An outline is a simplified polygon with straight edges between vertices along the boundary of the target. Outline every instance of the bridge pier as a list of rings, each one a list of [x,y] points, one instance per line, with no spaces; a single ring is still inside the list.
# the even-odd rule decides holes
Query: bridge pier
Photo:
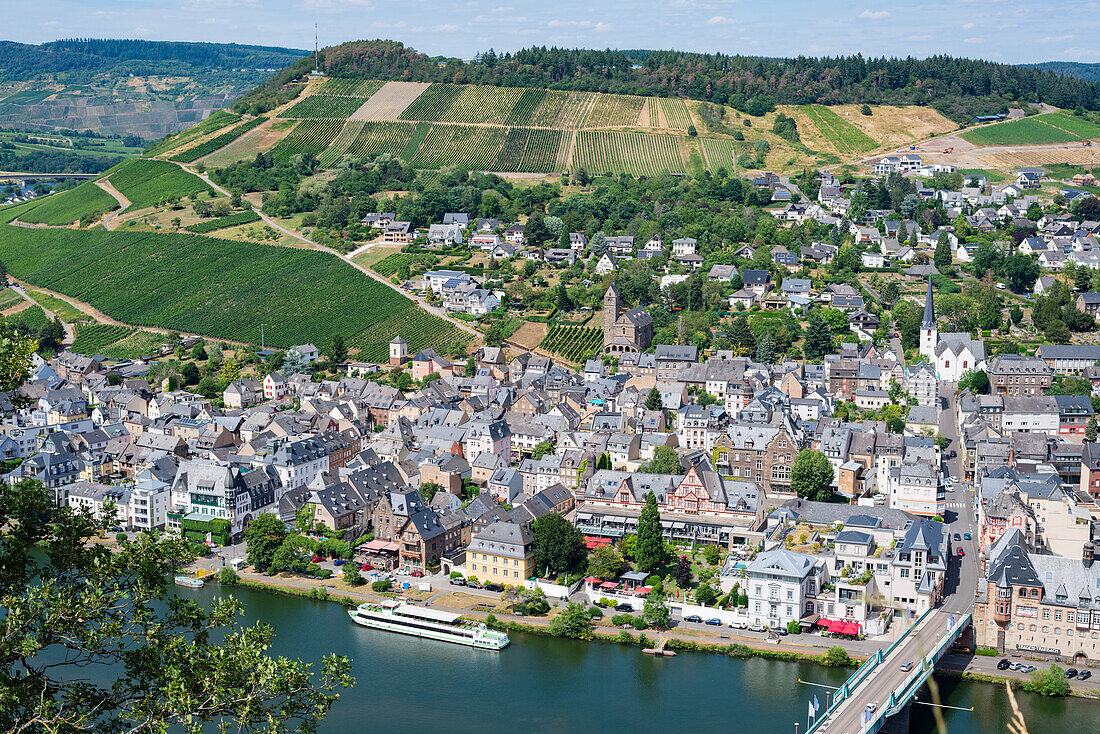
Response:
[[[896,714],[886,719],[879,730],[880,734],[910,734],[910,714],[913,703],[909,702]]]

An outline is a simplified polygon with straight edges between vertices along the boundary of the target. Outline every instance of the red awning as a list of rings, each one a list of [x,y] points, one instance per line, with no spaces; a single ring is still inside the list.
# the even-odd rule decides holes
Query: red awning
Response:
[[[614,582],[605,582],[601,584],[601,588],[606,589],[614,589],[618,587],[618,584]]]
[[[394,542],[375,539],[368,542],[363,548],[367,552],[383,552],[387,551],[392,552],[397,552],[399,549],[399,545]]]
[[[830,632],[836,634],[844,634],[845,623],[841,621],[835,620],[831,620],[827,622],[827,627]]]
[[[591,585],[598,585],[602,583],[602,579],[592,576],[584,579],[585,583]]]
[[[848,622],[844,624],[842,633],[846,635],[855,636],[859,634],[860,629],[860,625],[855,622]]]
[[[605,538],[585,537],[586,547],[590,550],[600,547],[610,545],[612,540]]]

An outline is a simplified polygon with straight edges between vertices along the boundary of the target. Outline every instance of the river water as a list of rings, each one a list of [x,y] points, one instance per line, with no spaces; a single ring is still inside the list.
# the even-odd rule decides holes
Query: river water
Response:
[[[682,653],[671,659],[643,655],[638,648],[608,643],[587,643],[527,634],[511,634],[512,645],[498,653],[363,628],[351,622],[342,606],[248,589],[230,591],[245,604],[245,624],[263,620],[277,630],[272,652],[312,662],[331,652],[351,656],[357,685],[344,693],[325,720],[324,732],[345,732],[511,734],[518,732],[709,732],[766,733],[804,731],[808,702],[815,694],[824,706],[826,689],[799,684],[799,679],[837,686],[850,672],[810,664],[734,658],[709,653]],[[942,710],[950,734],[1002,734],[1006,729],[1009,707],[1004,687],[938,677],[943,703],[976,709],[972,712]],[[1092,732],[1100,713],[1100,703],[1077,699],[1048,699],[1022,693],[1017,695],[1031,734]],[[936,731],[929,707],[915,706],[910,731],[919,734]],[[213,584],[202,590],[179,590],[180,594],[206,600],[225,591]]]

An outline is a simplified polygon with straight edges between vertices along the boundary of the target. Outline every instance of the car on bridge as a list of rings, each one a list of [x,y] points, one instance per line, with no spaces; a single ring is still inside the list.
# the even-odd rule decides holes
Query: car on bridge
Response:
[[[902,663],[900,667],[901,672],[910,672],[913,668],[913,664],[911,661],[907,661]]]

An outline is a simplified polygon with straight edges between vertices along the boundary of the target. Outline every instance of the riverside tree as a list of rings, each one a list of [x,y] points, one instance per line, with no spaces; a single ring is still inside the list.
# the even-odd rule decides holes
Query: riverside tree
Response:
[[[639,516],[635,554],[637,565],[640,570],[647,572],[655,570],[664,562],[665,550],[659,511],[654,493],[651,491],[646,494],[645,504]]]
[[[260,513],[244,531],[244,535],[247,545],[247,562],[258,570],[263,571],[267,570],[272,564],[275,554],[282,545],[287,536],[286,525],[274,515],[269,513]]]
[[[112,549],[93,541],[116,520],[109,516],[97,519],[85,508],[54,507],[48,489],[38,481],[24,480],[0,488],[0,585],[5,613],[0,623],[0,730],[10,732],[137,732],[177,730],[199,733],[207,728],[248,732],[315,731],[342,689],[353,684],[347,657],[326,655],[315,676],[303,662],[268,655],[274,632],[269,625],[239,626],[243,605],[233,598],[217,599],[208,605],[169,594],[170,580],[176,569],[194,560],[191,544],[184,538],[146,532]]]
[[[567,573],[577,570],[584,562],[586,555],[586,549],[583,536],[580,531],[558,514],[550,513],[534,521],[531,526],[535,567],[539,572],[558,573]]]

